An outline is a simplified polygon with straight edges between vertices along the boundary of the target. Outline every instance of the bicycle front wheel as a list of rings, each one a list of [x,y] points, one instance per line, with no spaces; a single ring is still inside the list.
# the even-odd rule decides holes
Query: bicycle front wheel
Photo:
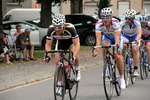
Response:
[[[64,100],[65,90],[65,81],[64,70],[62,66],[63,65],[58,65],[55,71],[54,82],[54,96],[55,100]],[[58,83],[59,81],[59,85]]]
[[[124,68],[124,79],[126,84],[126,88],[129,84],[129,79],[130,73],[129,75],[129,70],[128,57],[129,59],[128,55],[125,55]]]
[[[115,69],[115,70],[113,74],[114,75],[114,79],[115,83],[114,81],[116,93],[119,97],[121,94],[121,88],[119,82],[119,75],[120,77],[119,73],[116,72],[116,67],[117,69],[116,63],[114,67]]]
[[[111,100],[113,92],[113,77],[111,68],[111,64],[106,62],[105,63],[103,69],[103,81],[104,89],[107,100]]]
[[[70,70],[67,74],[68,80],[67,78],[69,87],[69,92],[70,100],[75,100],[77,95],[78,89],[78,81],[76,81],[76,73],[74,69],[76,67],[72,66],[70,69]]]
[[[131,83],[134,84],[135,82],[134,70],[133,65],[133,58],[132,60],[129,56],[128,58],[128,64],[130,69],[130,73]]]
[[[145,76],[148,77],[149,75],[149,65],[147,55],[146,51],[144,54],[144,64]]]
[[[144,78],[144,55],[142,51],[140,54],[140,74],[142,81]]]

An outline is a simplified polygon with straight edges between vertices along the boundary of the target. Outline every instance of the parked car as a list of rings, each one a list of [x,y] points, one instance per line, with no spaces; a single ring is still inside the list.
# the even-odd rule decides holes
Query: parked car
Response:
[[[19,24],[21,25],[22,29],[23,32],[25,28],[29,28],[31,29],[31,33],[30,36],[32,42],[35,46],[36,47],[40,47],[45,45],[47,32],[48,28],[40,25],[36,23],[35,23],[32,21],[5,21],[3,22],[4,34],[7,35],[13,35],[16,31],[16,25]]]
[[[95,45],[96,41],[95,32],[95,25],[98,20],[93,17],[89,15],[81,14],[68,14],[70,15],[65,15],[66,19],[66,22],[72,23],[75,27],[79,36],[81,44],[91,45]]]

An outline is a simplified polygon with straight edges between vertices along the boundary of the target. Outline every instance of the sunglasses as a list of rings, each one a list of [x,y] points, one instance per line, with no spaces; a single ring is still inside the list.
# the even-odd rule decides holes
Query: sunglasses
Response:
[[[64,26],[57,26],[59,27],[54,26],[54,29],[60,29]]]
[[[125,18],[125,19],[130,21],[134,19],[132,18]]]
[[[17,28],[17,30],[21,29],[22,28]]]
[[[102,17],[102,19],[106,19],[104,18],[109,19],[110,19],[110,16],[105,16],[107,17]]]

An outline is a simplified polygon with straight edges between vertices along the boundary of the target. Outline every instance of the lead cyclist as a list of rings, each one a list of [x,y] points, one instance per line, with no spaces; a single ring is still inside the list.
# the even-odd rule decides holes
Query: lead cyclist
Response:
[[[100,46],[101,44],[101,36],[102,38],[101,34],[103,33],[102,44],[103,46],[108,45],[114,44],[119,45],[119,51],[117,54],[116,47],[114,53],[115,59],[117,63],[118,70],[120,75],[119,82],[121,89],[125,89],[126,87],[124,79],[123,68],[123,62],[121,58],[122,50],[122,45],[123,41],[122,43],[121,32],[121,28],[117,19],[112,18],[112,16],[113,12],[111,8],[103,8],[101,11],[102,20],[99,20],[96,24],[96,46]],[[106,50],[103,48],[102,47],[103,52],[102,50],[103,59],[105,62],[106,56]],[[99,53],[99,48],[96,48],[95,51],[95,53],[91,56],[96,57]]]

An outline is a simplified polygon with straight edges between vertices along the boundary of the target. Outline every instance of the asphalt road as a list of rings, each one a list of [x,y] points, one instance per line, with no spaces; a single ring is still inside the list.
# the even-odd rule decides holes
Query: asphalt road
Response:
[[[0,93],[0,100],[54,100],[53,91],[53,78],[38,82],[28,85],[15,88],[10,90],[4,91]],[[79,88],[77,98],[76,100],[106,100],[106,98],[104,92],[102,78],[102,66],[98,66],[90,69],[82,70],[81,73],[81,80],[79,84]],[[122,90],[121,96],[118,97],[114,90],[114,96],[113,94],[112,100],[150,100],[150,77],[143,80],[141,80],[139,76],[138,78],[137,76],[135,84],[131,84],[131,82],[128,87],[124,90]],[[69,100],[69,94],[66,94],[65,99],[63,100]]]

